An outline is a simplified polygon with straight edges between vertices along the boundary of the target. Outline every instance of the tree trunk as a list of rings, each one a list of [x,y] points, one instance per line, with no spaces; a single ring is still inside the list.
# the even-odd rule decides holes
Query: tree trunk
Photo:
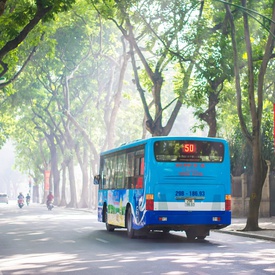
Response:
[[[60,200],[59,206],[66,206],[67,202],[66,204],[66,165],[64,162],[62,165],[62,178],[61,195],[61,202]]]
[[[216,137],[217,131],[216,109],[216,107],[217,103],[218,105],[218,97],[219,93],[218,93],[215,91],[210,93],[208,97],[208,109],[203,113],[199,114],[199,118],[206,122],[209,128],[208,135],[208,137]]]
[[[58,205],[60,200],[60,193],[59,189],[60,185],[60,174],[58,168],[58,163],[56,147],[54,140],[54,136],[55,135],[51,134],[46,136],[48,140],[50,145],[51,161],[51,174],[53,181],[54,204]]]
[[[0,3],[0,16],[4,13],[5,9],[5,7],[7,0],[1,0]]]
[[[249,204],[249,210],[247,218],[246,227],[245,225],[244,231],[252,231],[259,230],[260,228],[258,224],[259,212],[260,205],[262,196],[262,189],[265,181],[267,170],[267,166],[266,162],[262,159],[261,152],[261,145],[259,139],[257,139],[253,144],[253,170],[252,185]]]
[[[86,149],[85,143],[84,142],[83,157],[83,161],[79,162],[80,167],[81,165],[82,177],[82,189],[81,198],[79,203],[79,207],[82,208],[88,208],[88,201],[89,197],[88,188],[88,152]],[[78,154],[80,155],[78,151],[77,156]]]
[[[69,162],[67,168],[68,166],[68,172],[69,176],[71,199],[70,203],[67,206],[69,207],[78,208],[77,202],[76,185],[75,180],[74,167],[74,163],[73,158],[72,156]]]
[[[52,155],[51,156],[51,171],[53,179],[53,188],[54,196],[55,198],[54,203],[58,205],[60,201],[60,189],[59,191],[60,183],[60,173],[58,169],[58,162],[57,158],[56,147]]]
[[[32,200],[33,203],[37,203],[41,202],[39,200],[39,185],[35,184],[37,185],[33,185]],[[34,182],[36,183],[36,181],[34,178]]]

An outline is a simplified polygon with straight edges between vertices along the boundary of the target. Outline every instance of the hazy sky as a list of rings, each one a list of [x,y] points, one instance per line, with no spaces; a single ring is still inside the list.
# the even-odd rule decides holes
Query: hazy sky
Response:
[[[26,176],[24,176],[18,171],[13,168],[14,164],[14,152],[13,147],[11,142],[7,142],[4,146],[0,151],[0,192],[3,192],[8,193],[9,196],[15,196],[17,192],[25,192],[25,186],[27,189],[27,186],[28,180]]]

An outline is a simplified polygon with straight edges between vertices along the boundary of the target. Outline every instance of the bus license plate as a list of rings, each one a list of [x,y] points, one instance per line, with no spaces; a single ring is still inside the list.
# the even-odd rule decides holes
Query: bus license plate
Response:
[[[185,199],[185,206],[190,207],[191,207],[195,206],[195,202],[194,199]]]

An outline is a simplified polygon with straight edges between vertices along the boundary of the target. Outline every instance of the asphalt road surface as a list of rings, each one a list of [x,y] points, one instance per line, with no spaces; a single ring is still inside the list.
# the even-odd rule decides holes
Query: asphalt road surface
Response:
[[[21,209],[13,202],[8,205],[0,203],[0,275],[14,274],[18,275],[25,274],[101,274],[112,275],[159,274],[168,275],[197,274],[201,275],[210,274],[215,274],[219,275],[232,274],[244,275],[275,274],[275,247],[273,242],[213,232],[203,241],[188,241],[185,234],[181,232],[166,234],[160,232],[152,233],[145,237],[129,239],[125,229],[116,230],[112,232],[107,232],[103,223],[97,222],[96,214],[88,211],[67,209],[55,207],[52,211],[48,211],[45,205],[32,204]]]

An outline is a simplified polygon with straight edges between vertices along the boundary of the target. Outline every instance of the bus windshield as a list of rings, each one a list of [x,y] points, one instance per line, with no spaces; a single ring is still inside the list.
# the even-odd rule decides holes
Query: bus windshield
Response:
[[[224,147],[223,143],[219,142],[206,141],[192,140],[164,140],[162,141],[156,141],[154,144],[154,151],[155,159],[159,162],[222,162],[224,157]]]

